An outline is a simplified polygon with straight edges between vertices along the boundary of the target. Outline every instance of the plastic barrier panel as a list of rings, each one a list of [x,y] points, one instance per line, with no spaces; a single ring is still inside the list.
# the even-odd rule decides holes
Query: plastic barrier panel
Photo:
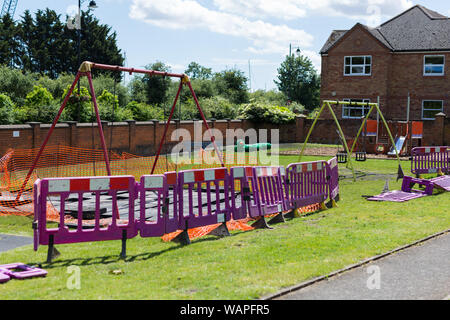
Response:
[[[109,240],[130,239],[137,235],[134,212],[135,208],[136,192],[134,176],[115,176],[110,177],[66,178],[50,178],[40,180],[38,189],[37,222],[35,240],[39,240],[39,244],[46,245]],[[54,228],[47,228],[47,210],[49,204],[55,207],[60,213],[59,227]],[[107,226],[101,225],[101,217],[110,218],[111,222]],[[91,222],[86,225],[82,224],[87,221]],[[122,199],[119,205],[119,198]],[[76,222],[72,224],[74,218]]]
[[[178,230],[179,226],[178,209],[176,205],[177,201],[177,190],[176,186],[177,176],[176,172],[170,172],[163,175],[145,175],[141,177],[139,188],[140,196],[140,218],[138,223],[138,227],[141,237],[157,237]]]
[[[11,263],[13,264],[0,265],[0,275],[3,274],[8,276],[11,278],[20,280],[29,278],[38,277],[44,277],[47,275],[47,271],[39,268],[33,268],[29,266],[22,263]]]
[[[232,167],[230,170],[230,186],[231,208],[234,221],[235,220],[239,220],[247,218],[249,216],[259,216],[256,213],[258,210],[253,196],[251,179],[253,178],[253,167],[244,166],[242,167]]]
[[[338,162],[336,157],[331,159],[326,163],[327,176],[328,184],[328,195],[330,200],[333,200],[338,201],[339,199],[339,177]]]
[[[411,171],[413,174],[436,173],[440,171],[444,173],[450,171],[450,154],[449,147],[445,146],[441,146],[439,147],[417,147],[412,149],[411,154]]]
[[[262,216],[279,213],[287,210],[285,205],[285,201],[283,191],[283,183],[285,168],[283,167],[254,167],[252,181],[254,197],[258,211],[258,215]]]
[[[180,229],[187,229],[211,225],[214,224],[228,222],[231,218],[231,212],[228,189],[229,179],[227,168],[216,168],[214,169],[186,170],[178,172],[178,195],[180,222]]]
[[[286,177],[287,191],[285,195],[286,199],[287,199],[286,204],[288,210],[294,209],[318,203],[322,203],[326,200],[328,193],[328,186],[326,168],[327,163],[324,161],[318,161],[314,162],[310,162],[291,164],[286,168]]]

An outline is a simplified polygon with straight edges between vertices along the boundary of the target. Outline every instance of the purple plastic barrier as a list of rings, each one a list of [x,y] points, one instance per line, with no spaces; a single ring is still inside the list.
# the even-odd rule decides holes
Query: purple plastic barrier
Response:
[[[157,237],[175,231],[179,229],[179,222],[177,202],[177,176],[176,172],[169,172],[163,175],[145,175],[141,177],[139,188],[140,196],[140,220],[137,222],[141,237]],[[173,206],[169,206],[171,198],[173,202]]]
[[[338,162],[336,157],[333,158],[326,162],[326,168],[328,184],[328,193],[330,201],[333,200],[338,201],[339,199],[339,177]]]
[[[257,206],[255,200],[253,196],[251,180],[253,177],[253,167],[247,166],[240,167],[232,167],[230,170],[230,178],[231,208],[234,220],[239,220],[247,218],[249,215],[253,217],[259,216]],[[236,191],[236,183],[239,183],[240,187],[240,191]]]
[[[367,200],[372,201],[380,201],[399,202],[405,202],[414,199],[426,196],[426,194],[422,193],[410,192],[406,192],[399,190],[396,190],[388,192],[379,195],[368,198]]]
[[[405,176],[403,179],[401,191],[410,193],[412,192],[417,193],[422,193],[426,195],[432,195],[433,193],[434,186],[431,180],[422,179]],[[415,184],[425,186],[425,190],[420,190],[412,189]]]
[[[2,273],[6,271],[5,270],[1,270],[0,268],[0,283],[4,283],[9,281],[10,280],[10,276],[5,273]]]
[[[310,162],[291,164],[286,168],[286,180],[287,191],[285,195],[286,201],[286,206],[288,210],[295,209],[314,204],[324,202],[328,195],[328,185],[326,167],[327,163],[324,161],[317,161],[313,162]]]
[[[412,149],[411,154],[411,172],[417,175],[427,173],[438,173],[439,170],[444,173],[450,171],[450,152],[449,147],[445,146],[438,147],[417,147]]]
[[[439,176],[441,177],[437,177],[430,180],[432,184],[436,187],[438,187],[447,191],[450,191],[450,176]]]
[[[2,273],[3,274],[8,276],[11,278],[20,280],[35,277],[44,277],[47,275],[47,271],[39,268],[33,268],[29,266],[22,263],[14,263],[12,264],[0,265],[0,277]]]
[[[135,225],[134,209],[136,196],[136,190],[134,177],[130,176],[118,176],[114,177],[61,178],[48,178],[35,182],[35,197],[37,197],[37,202],[35,202],[37,219],[37,227],[35,222],[35,241],[38,241],[34,247],[37,251],[38,244],[45,245],[85,242],[110,240],[129,239],[137,236],[137,229]],[[94,213],[94,223],[92,228],[83,228],[83,193],[89,193],[94,195],[95,199],[92,204]],[[69,196],[74,194],[77,196],[70,201],[76,200],[77,204],[77,222],[76,229],[69,229],[65,222],[66,208],[68,205]],[[59,205],[60,219],[58,228],[47,228],[47,201],[54,204],[58,199]],[[119,191],[123,191],[128,192],[129,196],[128,205],[126,209],[126,213],[127,221],[118,221],[116,214],[118,213],[117,199]],[[100,226],[100,207],[107,204],[112,204],[112,220],[111,224],[105,227]],[[106,194],[111,199],[99,199]],[[49,196],[56,197],[55,201],[48,199]]]
[[[261,166],[253,168],[253,177],[251,178],[253,190],[257,211],[250,211],[250,215],[251,217],[268,215],[282,212],[287,210],[285,204],[285,200],[283,192],[283,181],[285,173],[285,167],[280,167]]]
[[[229,177],[227,168],[216,168],[212,169],[204,169],[180,171],[178,174],[178,198],[180,221],[180,229],[184,230],[192,228],[211,225],[219,223],[223,223],[231,219],[231,212],[228,189],[229,185]],[[194,191],[195,189],[196,195],[194,200]]]

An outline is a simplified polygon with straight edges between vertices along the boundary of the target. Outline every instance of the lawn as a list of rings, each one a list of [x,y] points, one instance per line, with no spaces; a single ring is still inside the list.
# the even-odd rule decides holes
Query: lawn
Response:
[[[210,236],[194,240],[191,245],[182,247],[174,243],[166,243],[158,238],[136,238],[129,241],[127,249],[128,256],[125,261],[119,259],[121,241],[60,245],[56,246],[62,255],[50,265],[43,263],[46,259],[46,247],[41,247],[36,254],[30,245],[0,254],[0,263],[23,262],[35,265],[40,263],[49,273],[46,278],[22,281],[14,280],[0,286],[0,299],[254,299],[317,276],[323,275],[370,257],[393,249],[450,227],[449,194],[443,193],[402,203],[379,203],[366,201],[361,195],[372,195],[381,193],[385,183],[385,176],[378,180],[360,180],[344,179],[340,180],[341,198],[338,207],[276,225],[273,230],[234,231],[230,237],[220,238]],[[31,235],[31,219],[22,217],[0,217],[0,232],[14,234],[18,233]],[[368,160],[367,162],[354,164],[357,170],[385,175],[397,172],[397,162],[390,160]],[[70,276],[68,266],[79,266],[81,273],[81,288],[71,290],[66,287]],[[286,165],[298,160],[298,156],[280,156],[280,164]],[[392,178],[389,182],[391,190],[400,188],[400,182]],[[404,162],[404,172],[409,173],[409,162]],[[318,157],[303,157],[305,161],[318,159]],[[348,171],[341,165],[341,172]]]

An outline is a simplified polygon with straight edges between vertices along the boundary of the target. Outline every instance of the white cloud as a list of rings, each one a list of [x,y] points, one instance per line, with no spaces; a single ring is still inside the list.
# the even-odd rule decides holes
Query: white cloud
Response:
[[[133,0],[130,12],[130,17],[159,27],[175,29],[192,29],[196,28],[205,29],[215,33],[244,38],[249,39],[253,46],[247,50],[262,53],[280,53],[292,39],[297,39],[302,47],[312,47],[313,36],[302,30],[298,29],[294,29],[285,25],[277,25],[260,20],[251,20],[247,17],[236,14],[209,9],[203,6],[196,1],[192,0],[167,0],[163,1],[141,0]]]
[[[298,19],[313,14],[328,16],[339,16],[346,17],[353,20],[360,20],[364,23],[367,20],[374,20],[374,16],[379,16],[379,19],[385,19],[398,14],[412,6],[413,4],[411,0],[278,0],[274,1],[268,0],[214,0],[214,4],[222,11],[254,18],[263,18],[272,17],[287,20]]]

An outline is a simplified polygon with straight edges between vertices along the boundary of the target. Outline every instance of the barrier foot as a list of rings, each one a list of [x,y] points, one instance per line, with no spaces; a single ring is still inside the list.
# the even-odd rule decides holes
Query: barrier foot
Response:
[[[265,219],[265,217],[261,217],[257,220],[250,226],[254,228],[255,229],[274,229],[268,225]]]
[[[120,255],[121,260],[126,258],[126,244],[127,236],[127,232],[126,230],[122,230],[122,249]]]
[[[326,207],[329,209],[338,207],[338,206],[335,199],[332,199],[326,203]]]
[[[207,234],[208,235],[212,235],[220,237],[232,236],[231,235],[226,225],[226,223],[222,223],[216,228]]]
[[[324,211],[328,209],[324,202],[321,202],[320,205],[320,211]]]
[[[299,217],[297,213],[296,215],[296,209],[294,209],[290,211],[284,215],[284,218],[291,219],[297,218]]]
[[[50,235],[49,240],[47,258],[47,263],[51,263],[53,259],[54,259],[60,256],[60,252],[54,247],[54,236],[52,235]]]
[[[287,222],[285,220],[282,212],[280,212],[280,213],[271,219],[268,223],[270,225],[281,223]]]
[[[172,241],[176,243],[180,243],[182,245],[189,245],[191,242],[189,237],[188,232],[187,230],[183,230],[179,235],[175,237]]]

